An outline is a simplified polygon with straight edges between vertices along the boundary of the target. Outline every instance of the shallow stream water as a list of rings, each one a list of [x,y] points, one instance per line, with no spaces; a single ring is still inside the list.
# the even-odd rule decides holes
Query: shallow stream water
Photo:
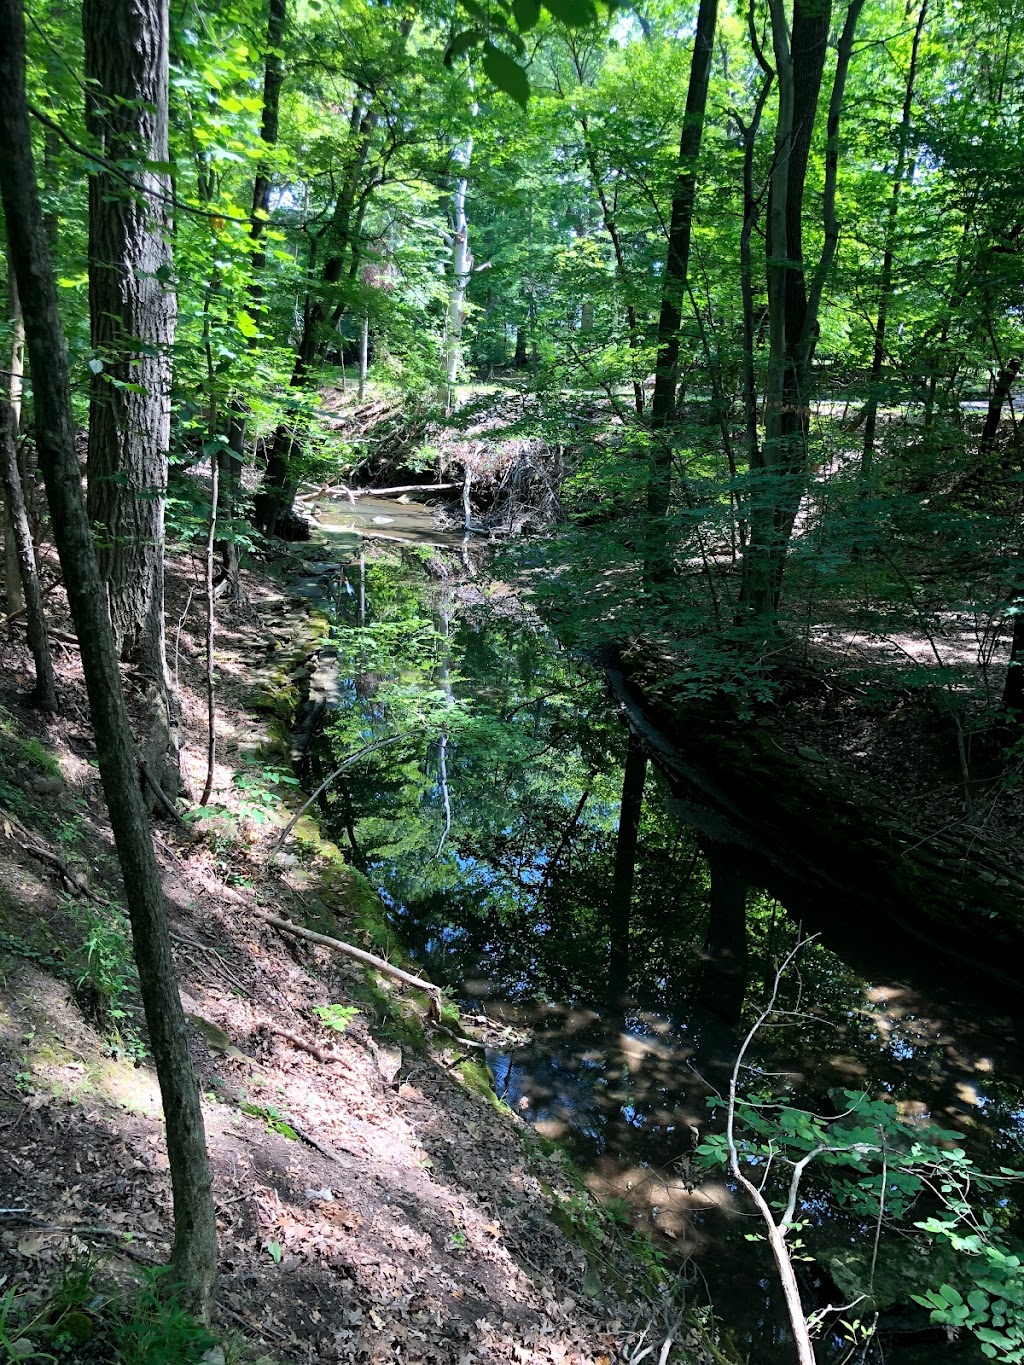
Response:
[[[708,863],[655,773],[647,781],[630,927],[630,970],[626,997],[611,991],[609,901],[626,740],[599,677],[561,649],[469,538],[437,532],[426,507],[370,500],[321,506],[319,539],[337,551],[333,596],[337,625],[324,664],[331,684],[321,689],[322,733],[312,751],[313,779],[342,756],[384,738],[394,740],[331,790],[326,812],[350,857],[378,886],[411,953],[474,1014],[508,1025],[509,1043],[487,1053],[498,1094],[545,1137],[565,1145],[600,1198],[617,1201],[651,1229],[714,1305],[742,1354],[766,1365],[793,1359],[770,1267],[749,1208],[725,1177],[697,1169],[694,1147],[718,1122],[707,1101],[725,1090],[740,1040],[767,1000],[776,962],[802,938],[802,928],[755,886],[747,896],[746,977],[726,1001],[707,969],[711,925]],[[792,1105],[828,1113],[845,1089],[890,1097],[909,1122],[931,1118],[962,1133],[965,1147],[982,1168],[1024,1167],[1024,1068],[1016,1019],[951,979],[891,953],[885,941],[865,941],[822,906],[814,938],[783,987],[790,1026],[766,1030],[754,1041],[752,1079],[770,1077]],[[878,1280],[891,1286],[882,1343],[854,1357],[839,1334],[820,1341],[820,1360],[981,1360],[968,1336],[950,1344],[928,1330],[927,1312],[905,1302],[940,1271],[910,1267],[907,1240],[886,1236],[877,1255]],[[814,1259],[803,1271],[804,1298],[837,1304],[843,1266],[862,1255],[872,1230],[829,1209],[812,1184],[801,1206]],[[323,575],[313,576],[308,592],[329,590]],[[1003,1222],[1016,1220],[1010,1197],[1003,1200]]]

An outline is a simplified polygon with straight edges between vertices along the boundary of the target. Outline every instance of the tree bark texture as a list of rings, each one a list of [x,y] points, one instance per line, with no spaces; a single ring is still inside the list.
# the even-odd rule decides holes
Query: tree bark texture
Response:
[[[202,1112],[175,975],[161,884],[140,788],[137,762],[98,561],[81,488],[65,348],[51,263],[47,252],[35,174],[25,95],[24,21],[20,0],[0,0],[0,181],[11,256],[24,311],[28,352],[33,376],[36,437],[54,534],[82,659],[100,771],[125,887],[145,1016],[163,1102],[176,1225],[171,1259],[175,1277],[186,1286],[186,1301],[201,1318],[209,1316],[216,1273],[216,1226]]]
[[[168,163],[168,19],[167,0],[83,0],[88,129],[107,159],[141,165],[133,174],[140,190],[133,190],[107,171],[95,169],[89,181],[89,296],[94,364],[103,364],[91,381],[88,460],[88,511],[94,528],[116,646],[121,658],[140,665],[164,692],[168,687],[164,643],[163,545],[170,416],[171,351],[176,319],[166,202],[170,187],[169,174],[144,163]]]
[[[13,550],[13,569],[26,615],[28,642],[34,660],[36,679],[31,702],[42,711],[54,712],[58,709],[52,660],[46,625],[35,554],[18,461],[18,429],[21,403],[24,327],[14,275],[9,271],[8,287],[13,338],[11,350],[10,371],[6,377],[0,376],[0,467],[6,510],[5,537],[9,550]],[[8,608],[12,613],[12,565],[9,553],[7,571]]]
[[[24,328],[17,296],[17,286],[8,268],[9,323],[11,330],[10,346],[6,358],[9,374],[5,382],[0,375],[0,387],[6,389],[10,406],[15,444],[15,474],[19,474],[16,443],[20,424],[24,361]],[[16,525],[17,516],[5,491],[5,510],[2,528],[5,554],[5,584],[8,616],[18,615],[26,609],[21,573],[21,562]]]

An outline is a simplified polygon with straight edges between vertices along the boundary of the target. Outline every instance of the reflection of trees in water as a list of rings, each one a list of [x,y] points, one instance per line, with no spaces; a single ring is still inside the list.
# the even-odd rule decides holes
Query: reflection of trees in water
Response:
[[[338,644],[347,703],[330,723],[333,757],[379,735],[413,727],[427,713],[451,719],[445,762],[452,828],[446,839],[436,731],[417,744],[382,751],[328,796],[334,817],[387,893],[412,952],[438,979],[456,986],[471,979],[478,994],[606,1008],[612,951],[614,865],[626,743],[599,685],[530,621],[463,605],[451,579],[431,588],[399,557],[366,564],[362,629],[354,606]],[[530,1052],[513,1057],[509,1098],[551,1131],[568,1131],[581,1161],[655,1171],[686,1155],[692,1141],[688,1125],[705,1123],[706,1081],[720,1089],[736,1026],[758,1010],[778,962],[800,930],[762,893],[744,894],[744,873],[728,850],[701,851],[677,817],[663,782],[654,771],[647,780],[632,861],[628,980],[611,983],[637,1005],[624,1019],[549,1015]],[[798,1029],[767,1033],[760,1041],[760,1067],[779,1074],[792,1102],[825,1112],[843,1085],[892,1095],[914,1111],[970,1125],[971,1140],[1008,1166],[1021,1161],[1020,1059],[970,1019],[935,1008],[903,985],[874,999],[859,977],[819,944],[802,956],[799,978],[786,983],[788,1009],[799,995],[807,1012]],[[872,946],[882,975],[885,943]]]
[[[329,795],[329,814],[392,906],[409,949],[434,978],[498,1006],[511,999],[511,1018],[535,1025],[531,1047],[491,1059],[500,1093],[544,1134],[564,1140],[602,1196],[624,1198],[685,1250],[699,1250],[720,1311],[741,1322],[759,1361],[787,1359],[789,1346],[772,1308],[774,1278],[753,1247],[732,1234],[747,1227],[724,1182],[692,1181],[693,1130],[707,1129],[709,1093],[725,1090],[739,1032],[763,1006],[776,966],[801,933],[773,900],[745,885],[750,873],[727,848],[701,848],[679,821],[661,777],[648,774],[632,849],[617,838],[627,743],[595,678],[585,675],[544,633],[520,618],[466,609],[448,580],[436,589],[410,578],[409,563],[393,559],[365,564],[362,620],[354,604],[338,642],[345,704],[330,723],[331,761],[380,735],[434,724],[422,741],[381,751]],[[985,1013],[944,1009],[906,984],[874,989],[819,942],[801,956],[799,974],[784,983],[783,1008],[801,1011],[799,1027],[764,1031],[746,1081],[751,1091],[762,1081],[796,1105],[827,1114],[844,1086],[898,1099],[909,1117],[927,1114],[965,1128],[971,1149],[988,1166],[1024,1161],[1024,1112],[1011,1028],[984,1026]],[[617,846],[633,877],[629,897],[614,897]],[[885,978],[886,943],[874,943],[868,971]],[[442,781],[437,723],[449,724]],[[819,1232],[823,1240],[840,1235],[831,1212]],[[629,1007],[608,1011],[609,988]],[[619,975],[612,971],[617,932]]]

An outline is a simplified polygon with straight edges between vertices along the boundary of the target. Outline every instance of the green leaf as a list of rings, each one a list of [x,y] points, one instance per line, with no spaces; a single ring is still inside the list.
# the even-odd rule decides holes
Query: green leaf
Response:
[[[494,85],[512,98],[522,109],[526,109],[530,93],[529,81],[524,69],[508,55],[489,43],[484,49],[483,64],[485,72]]]
[[[541,11],[540,0],[513,0],[512,7],[514,18],[521,32],[527,31],[535,26],[539,20]]]
[[[95,375],[102,373],[104,369],[104,362],[95,356],[88,361],[88,369]]]
[[[570,28],[588,27],[598,22],[598,14],[592,0],[544,0],[545,6],[554,18]]]
[[[444,64],[450,67],[456,58],[480,44],[485,38],[484,32],[478,27],[464,30],[453,37],[444,53]]]

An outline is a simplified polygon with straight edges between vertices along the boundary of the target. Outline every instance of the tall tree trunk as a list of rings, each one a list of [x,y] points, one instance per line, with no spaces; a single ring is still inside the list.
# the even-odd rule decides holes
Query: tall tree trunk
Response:
[[[9,548],[7,571],[8,610],[13,613],[12,586],[16,581],[21,591],[21,609],[25,610],[29,646],[34,660],[36,679],[31,702],[42,711],[53,712],[58,710],[52,661],[35,554],[18,461],[18,437],[21,407],[24,354],[24,328],[15,275],[8,267],[9,310],[12,333],[12,343],[7,376],[0,374],[0,466],[6,510],[5,537]],[[13,550],[13,580],[11,559]]]
[[[513,359],[513,368],[518,371],[526,369],[529,365],[529,356],[527,344],[527,328],[520,323],[516,328],[516,341]]]
[[[904,184],[913,181],[915,158],[910,156],[913,102],[920,46],[928,9],[928,0],[922,0],[915,28],[901,114],[897,152],[885,225],[871,368],[866,406],[861,474],[865,485],[870,481],[873,471],[880,389],[885,361],[888,315],[892,298],[896,232],[898,221],[900,199]]]
[[[668,572],[670,553],[666,523],[671,491],[672,441],[668,429],[674,417],[677,397],[681,322],[686,293],[697,184],[698,158],[702,140],[717,17],[717,0],[700,0],[672,201],[667,251],[657,338],[657,357],[651,409],[651,425],[655,432],[648,479],[647,510],[651,526],[652,559],[648,567],[648,578],[662,578]]]
[[[610,904],[610,945],[609,998],[615,1000],[622,998],[628,990],[630,955],[630,923],[636,859],[647,769],[647,756],[638,738],[630,730],[626,755]]]
[[[357,397],[360,402],[364,400],[368,367],[369,318],[365,313],[361,320],[360,327],[359,359],[358,364],[358,382]]]
[[[264,78],[263,106],[261,124],[261,138],[264,148],[271,149],[277,146],[280,121],[280,101],[284,78],[284,67],[281,54],[282,45],[287,27],[287,0],[269,0]],[[256,244],[252,259],[252,281],[249,293],[257,309],[262,301],[262,287],[260,277],[267,261],[262,235],[269,215],[272,184],[269,164],[260,161],[254,178],[250,238]]]
[[[1023,362],[1021,357],[1013,357],[1000,367],[995,377],[987,408],[985,421],[979,442],[978,451],[979,459],[986,460],[994,450],[1004,407],[1011,395],[1013,386],[1019,375]]]
[[[623,294],[627,326],[627,338],[633,362],[631,380],[635,411],[638,417],[643,417],[645,403],[643,377],[639,370],[639,355],[641,344],[640,327],[635,305],[632,299],[623,244],[615,210],[605,188],[590,134],[589,119],[584,115],[580,115],[580,126],[583,133],[584,152],[601,209],[603,223],[613,249],[616,279]],[[581,66],[577,61],[577,73],[582,87],[583,75]]]
[[[87,124],[103,155],[116,165],[131,162],[139,189],[130,189],[107,169],[95,168],[89,179],[89,291],[91,336],[97,370],[91,381],[88,453],[88,504],[116,647],[121,658],[138,666],[150,680],[151,712],[142,746],[159,785],[175,793],[180,785],[178,722],[180,713],[167,668],[164,627],[164,525],[170,429],[171,350],[176,322],[176,301],[172,286],[167,205],[170,177],[152,164],[166,165],[168,158],[168,0],[127,0],[116,6],[105,0],[84,0],[82,13],[87,84]]]
[[[167,686],[163,623],[163,544],[170,414],[171,349],[176,319],[165,197],[169,192],[169,176],[143,166],[134,174],[143,192],[131,190],[107,170],[95,168],[89,181],[89,291],[92,346],[100,369],[91,382],[88,463],[89,514],[94,526],[115,641],[121,658],[141,665],[160,686]],[[115,163],[168,162],[168,0],[126,0],[116,7],[103,0],[83,0],[88,127],[104,156]]]
[[[356,94],[348,125],[353,143],[331,219],[322,235],[330,253],[320,273],[320,297],[308,292],[304,303],[303,322],[290,383],[294,389],[303,390],[312,382],[316,366],[333,332],[329,294],[342,278],[348,254],[354,246],[354,225],[361,219],[357,205],[359,185],[368,158],[379,116],[374,96],[360,89]],[[260,492],[255,496],[255,523],[266,535],[274,535],[279,518],[292,504],[303,443],[298,425],[284,423],[275,432]],[[400,38],[403,44],[411,30],[412,20],[402,20]],[[311,276],[318,242],[311,246]]]
[[[450,413],[455,405],[455,393],[463,357],[462,336],[466,313],[466,298],[473,265],[473,257],[469,244],[469,229],[466,208],[468,188],[468,172],[472,157],[474,139],[471,134],[455,151],[454,160],[459,169],[453,194],[450,226],[451,240],[451,274],[445,332],[445,375],[444,404],[446,413]],[[476,116],[477,106],[474,101],[472,112]]]
[[[795,0],[791,39],[783,0],[770,0],[778,105],[773,166],[769,188],[767,246],[769,358],[765,405],[765,438],[758,467],[763,473],[752,494],[750,529],[740,597],[740,618],[753,621],[761,633],[775,630],[788,547],[807,477],[811,377],[821,300],[838,245],[839,229],[835,206],[839,155],[839,130],[855,30],[864,0],[851,0],[841,34],[829,106],[822,212],[823,244],[808,288],[803,256],[803,226],[806,171],[825,60],[830,16],[829,0]]]
[[[748,27],[751,44],[764,75],[750,121],[745,123],[737,113],[733,116],[741,135],[744,151],[742,179],[743,187],[743,216],[739,244],[742,322],[741,387],[744,417],[744,441],[748,471],[756,474],[764,467],[759,435],[757,378],[755,355],[757,324],[754,293],[752,240],[758,217],[760,197],[755,191],[755,151],[764,109],[774,81],[774,71],[765,59],[756,30],[753,4],[748,11]],[[748,532],[747,513],[744,509],[739,519],[739,538],[741,551],[745,554]]]
[[[8,267],[8,320],[11,331],[11,343],[6,359],[9,368],[7,379],[0,373],[0,391],[6,391],[6,400],[10,407],[14,458],[13,475],[17,480],[19,492],[12,498],[6,491],[7,451],[4,452],[5,478],[4,514],[2,527],[5,555],[5,580],[7,611],[9,616],[19,615],[26,610],[26,600],[23,588],[19,539],[17,501],[24,505],[24,495],[17,458],[17,441],[20,425],[24,364],[24,330],[20,307],[18,303],[16,283]]]
[[[189,1053],[186,1027],[176,981],[161,883],[141,794],[134,743],[125,706],[113,635],[90,525],[81,491],[66,355],[53,273],[46,247],[34,167],[25,93],[24,23],[20,0],[0,0],[0,179],[10,252],[23,304],[34,391],[36,437],[56,544],[81,652],[102,782],[124,881],[144,1009],[162,1097],[174,1205],[175,1231],[171,1260],[175,1279],[186,1285],[186,1301],[201,1318],[209,1317],[216,1274],[216,1225],[199,1090]]]

